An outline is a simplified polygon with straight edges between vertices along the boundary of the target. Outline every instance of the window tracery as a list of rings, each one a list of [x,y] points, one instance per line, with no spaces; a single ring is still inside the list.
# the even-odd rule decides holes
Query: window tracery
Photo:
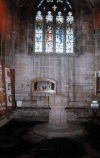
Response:
[[[53,5],[49,11],[45,14],[47,15],[45,16],[42,15],[42,9],[41,11],[37,11],[37,14],[35,20],[35,52],[52,53],[62,53],[66,54],[69,53],[73,53],[73,49],[74,33],[74,28],[73,30],[74,24],[74,18],[71,11],[68,12],[66,6],[65,6],[63,10],[66,11],[67,11],[67,16],[63,15],[61,11],[60,12],[60,8],[58,12],[58,7],[57,7],[54,2]],[[42,5],[42,8],[44,11],[45,12],[47,8],[47,5],[46,7],[44,6],[43,5],[44,0],[41,0],[37,8]],[[73,8],[72,7],[68,0],[66,0],[66,2],[69,6],[69,8]],[[63,3],[63,1],[62,0],[58,0],[55,2],[59,3]],[[48,4],[50,2],[53,2],[53,0],[47,0]],[[55,16],[54,13],[50,10],[53,10],[55,12]],[[57,8],[57,12],[56,10]],[[43,39],[44,38],[46,39]]]

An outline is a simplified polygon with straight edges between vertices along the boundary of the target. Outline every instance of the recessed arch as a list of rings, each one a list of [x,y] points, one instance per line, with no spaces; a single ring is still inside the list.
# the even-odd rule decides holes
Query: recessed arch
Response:
[[[51,92],[56,93],[56,81],[51,79],[41,78],[37,79],[36,79],[32,81],[32,91],[35,92],[50,92],[53,93]]]

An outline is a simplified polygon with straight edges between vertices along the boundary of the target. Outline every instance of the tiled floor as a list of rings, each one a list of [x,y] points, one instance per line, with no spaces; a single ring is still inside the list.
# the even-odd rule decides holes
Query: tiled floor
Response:
[[[86,128],[86,132],[81,135],[76,137],[72,139],[66,138],[58,138],[47,140],[49,139],[41,139],[41,141],[37,141],[37,137],[33,140],[35,141],[31,141],[31,137],[30,139],[23,139],[24,137],[30,130],[36,124],[41,122],[26,121],[22,121],[12,120],[0,129],[0,149],[1,147],[0,154],[0,158],[49,158],[47,157],[52,158],[99,158],[100,156],[100,144],[99,146],[100,138],[100,124],[97,122],[90,122],[80,123]]]

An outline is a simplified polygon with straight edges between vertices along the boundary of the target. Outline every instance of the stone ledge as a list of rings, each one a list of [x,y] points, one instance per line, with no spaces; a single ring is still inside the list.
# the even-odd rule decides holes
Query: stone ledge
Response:
[[[28,96],[28,94],[24,94],[20,93],[22,94],[15,94],[15,96],[19,96],[20,97],[21,96],[26,97],[24,96]]]

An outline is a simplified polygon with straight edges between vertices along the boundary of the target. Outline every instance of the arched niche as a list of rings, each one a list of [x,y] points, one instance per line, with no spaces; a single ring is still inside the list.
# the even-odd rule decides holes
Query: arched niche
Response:
[[[56,93],[56,81],[49,79],[35,79],[37,80],[33,80],[32,85],[32,91],[35,92],[49,92],[52,93],[50,92]]]

